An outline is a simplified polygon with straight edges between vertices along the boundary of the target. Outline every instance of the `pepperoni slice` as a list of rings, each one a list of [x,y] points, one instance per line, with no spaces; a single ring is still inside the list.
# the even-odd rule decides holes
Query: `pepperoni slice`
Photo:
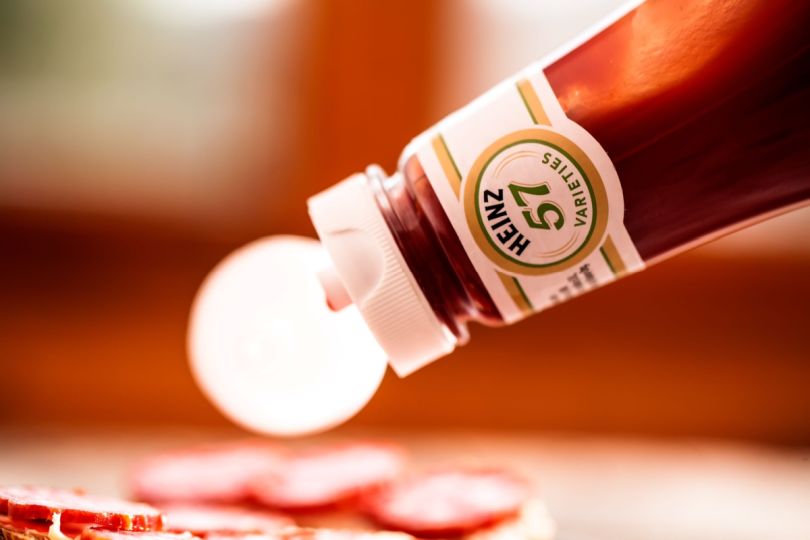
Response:
[[[207,504],[175,504],[162,507],[164,518],[164,528],[169,531],[178,532],[188,531],[199,536],[209,536],[209,533],[265,533],[277,531],[294,525],[293,520],[285,515],[267,510],[252,510],[234,506],[227,506]]]
[[[284,468],[257,478],[252,485],[254,497],[261,503],[271,507],[295,511],[319,509],[332,506],[353,497],[370,488],[392,480],[400,474],[404,466],[404,453],[399,447],[385,443],[359,442],[361,443],[342,444],[305,451],[289,459]]]
[[[221,535],[209,535],[206,540],[414,540],[412,536],[403,533],[382,531],[379,532],[313,528],[297,528],[293,527],[273,534]]]
[[[459,536],[497,522],[518,513],[528,494],[527,484],[522,480],[504,471],[491,469],[449,469],[430,472],[408,478],[381,488],[364,498],[362,506],[369,516],[384,527],[407,532],[422,537],[446,537]]]
[[[136,467],[131,476],[130,487],[135,498],[151,502],[201,502],[234,503],[243,502],[249,495],[249,483],[256,475],[277,469],[284,460],[284,453],[277,446],[259,441],[244,441],[202,447],[190,450],[169,452],[149,458]]]
[[[286,532],[281,535],[281,540],[413,540],[412,536],[399,532],[377,531],[362,531],[330,529],[299,529]]]
[[[314,530],[297,533],[294,532],[288,535],[283,536],[283,540],[413,540],[412,536],[400,532],[378,531],[369,531],[335,530],[325,529],[314,529]]]
[[[0,516],[0,528],[5,528],[23,534],[30,536],[41,535],[47,537],[52,525],[49,521],[35,521],[13,520],[7,516]],[[59,526],[59,530],[67,536],[71,536],[79,534],[87,525]]]
[[[8,502],[10,498],[16,495],[21,495],[23,496],[37,488],[26,486],[4,486],[0,488],[0,516],[8,516]]]
[[[18,488],[7,496],[8,516],[13,520],[40,520],[49,521],[53,519],[54,514],[60,514],[63,527],[74,527],[89,524],[124,530],[150,530],[159,529],[161,525],[161,514],[157,509],[145,504],[131,502],[118,499],[85,495],[75,491],[36,487],[38,488]]]
[[[9,508],[9,499],[13,497],[24,497],[37,494],[46,496],[55,492],[52,488],[32,486],[0,486],[0,516],[7,516]],[[71,492],[78,495],[83,494],[82,490],[75,489]]]
[[[181,533],[177,533],[161,531],[130,531],[112,530],[94,527],[88,527],[82,532],[80,540],[200,540],[200,538],[195,536],[188,532]]]
[[[246,532],[221,531],[223,532],[213,532],[206,535],[205,540],[281,540],[281,532],[268,532],[260,533],[250,532],[244,533]]]
[[[27,522],[25,523],[13,521],[7,516],[0,516],[0,539],[5,540],[48,540],[48,524],[33,522]]]
[[[30,531],[47,534],[50,527],[50,523],[37,521],[25,521],[13,520],[7,516],[0,516],[0,527],[1,527],[19,532]]]

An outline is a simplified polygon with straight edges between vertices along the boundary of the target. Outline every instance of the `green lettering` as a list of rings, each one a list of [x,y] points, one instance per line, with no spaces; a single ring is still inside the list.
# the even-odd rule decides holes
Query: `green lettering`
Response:
[[[536,228],[550,230],[552,226],[557,230],[561,229],[564,224],[564,215],[561,209],[554,202],[546,201],[538,205],[533,215],[532,209],[526,209],[521,212],[528,225],[532,228]],[[536,196],[547,195],[551,192],[547,183],[543,183],[533,186],[527,186],[514,183],[510,183],[508,187],[516,203],[522,207],[527,207],[528,203],[523,195],[532,195]],[[552,219],[548,220],[546,217],[547,212],[552,214]]]

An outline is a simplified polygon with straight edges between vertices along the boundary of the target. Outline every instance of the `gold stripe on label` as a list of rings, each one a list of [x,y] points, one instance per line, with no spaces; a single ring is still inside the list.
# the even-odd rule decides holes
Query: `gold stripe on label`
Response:
[[[540,125],[549,125],[551,124],[536,92],[530,81],[525,78],[517,82],[517,89],[534,123]]]
[[[520,311],[525,315],[533,313],[533,307],[517,278],[500,272],[496,272],[502,282],[506,290]]]
[[[618,251],[611,237],[608,235],[600,251],[612,272],[617,276],[621,276],[627,272],[627,268]]]
[[[440,134],[432,140],[432,146],[436,154],[445,175],[456,197],[459,198],[460,194],[461,175],[456,164],[451,155],[444,139]]]

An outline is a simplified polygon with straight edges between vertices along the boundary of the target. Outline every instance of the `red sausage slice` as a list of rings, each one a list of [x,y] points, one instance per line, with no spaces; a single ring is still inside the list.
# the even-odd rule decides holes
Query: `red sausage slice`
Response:
[[[252,534],[244,535],[209,535],[206,540],[415,540],[409,535],[397,532],[382,532],[308,528],[292,528],[272,534],[256,535]]]
[[[154,502],[172,502],[177,501],[196,502],[238,503],[243,501],[249,496],[249,483],[256,476],[279,468],[284,459],[284,453],[277,446],[258,441],[243,441],[208,446],[190,450],[171,452],[155,456],[144,461],[134,470],[130,480],[131,490],[136,499]]]
[[[283,536],[283,540],[414,540],[411,536],[403,533],[382,531],[375,532],[368,531],[335,530],[325,529],[313,529],[308,531],[292,532]]]
[[[161,531],[129,531],[111,530],[94,527],[89,527],[82,532],[80,540],[201,540],[190,533],[176,533]]]
[[[243,532],[223,531],[213,532],[205,535],[205,540],[281,540],[281,532],[271,532],[257,533],[251,532],[247,533]]]
[[[413,537],[403,533],[382,531],[363,531],[328,529],[299,529],[290,531],[282,535],[282,540],[413,540]]]
[[[49,540],[48,532],[49,524],[38,522],[23,522],[13,521],[7,516],[0,516],[0,539],[5,540]]]
[[[38,488],[26,486],[2,486],[0,489],[0,516],[8,516],[8,503],[10,497],[17,496],[23,496],[35,490],[43,489],[45,488]]]
[[[335,505],[370,488],[392,480],[400,474],[403,469],[405,460],[403,451],[399,447],[385,443],[360,443],[334,445],[306,451],[289,459],[282,470],[256,478],[252,486],[254,497],[260,502],[270,507],[294,511],[318,509]]]
[[[24,497],[39,494],[45,496],[54,492],[64,490],[55,490],[51,488],[32,486],[0,486],[0,516],[7,516],[9,507],[8,502],[11,497]],[[81,490],[76,489],[71,492],[79,496],[83,493]]]
[[[205,540],[281,540],[281,532],[265,533],[255,533],[251,532],[247,533],[243,532],[214,532],[206,535]]]
[[[459,536],[497,522],[518,513],[528,494],[527,483],[504,471],[489,469],[449,469],[430,472],[408,478],[384,487],[368,495],[362,503],[369,516],[384,527],[407,532],[420,537],[446,537]]]
[[[188,531],[196,535],[210,537],[210,533],[271,533],[294,525],[293,520],[285,515],[267,510],[251,510],[240,507],[205,504],[177,504],[161,507],[164,515],[164,528],[169,531],[178,532]]]
[[[28,535],[35,535],[40,534],[47,537],[53,523],[46,521],[33,521],[13,520],[7,516],[0,516],[0,528],[11,530]],[[88,525],[65,525],[60,527],[60,531],[67,536],[74,536],[80,533]]]
[[[38,520],[51,521],[55,513],[60,515],[62,525],[69,528],[89,524],[124,530],[150,530],[159,529],[161,525],[161,515],[158,510],[148,505],[126,501],[119,499],[84,495],[75,491],[46,488],[19,488],[7,495],[7,514],[13,520]]]

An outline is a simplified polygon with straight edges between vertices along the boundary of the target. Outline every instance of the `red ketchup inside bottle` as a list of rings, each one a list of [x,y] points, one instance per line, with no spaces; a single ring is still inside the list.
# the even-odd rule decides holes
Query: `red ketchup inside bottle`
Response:
[[[704,1],[646,2],[545,69],[546,75],[567,116],[591,133],[611,157],[622,185],[625,202],[624,222],[642,258],[649,264],[771,215],[800,205],[810,197],[810,32],[810,6],[807,2],[769,1],[736,2],[732,7]],[[473,267],[438,200],[416,156],[406,157],[401,176],[375,178],[378,200],[411,271],[443,324],[463,343],[467,339],[465,322],[473,320],[492,326],[504,321]]]

